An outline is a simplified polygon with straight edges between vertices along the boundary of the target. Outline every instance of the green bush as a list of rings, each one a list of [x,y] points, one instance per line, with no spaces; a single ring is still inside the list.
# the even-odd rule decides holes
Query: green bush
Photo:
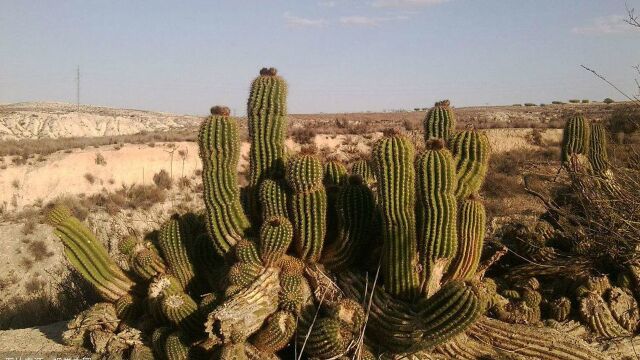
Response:
[[[606,104],[609,104],[614,103],[614,100],[610,98],[606,98],[602,101]]]
[[[560,101],[552,101],[552,104],[560,105],[565,103],[561,101]]]
[[[607,122],[607,129],[613,134],[623,133],[624,134],[632,134],[640,129],[640,109],[633,106],[625,106],[617,109],[613,112]]]
[[[537,106],[536,104],[532,103],[525,103],[524,106],[528,107]]]
[[[587,104],[590,103],[590,100],[586,99],[584,99],[581,101],[583,104]]]
[[[580,100],[578,99],[571,99],[570,98],[569,103],[575,104],[580,103]]]
[[[513,104],[512,106],[520,107],[523,105],[521,104]]]

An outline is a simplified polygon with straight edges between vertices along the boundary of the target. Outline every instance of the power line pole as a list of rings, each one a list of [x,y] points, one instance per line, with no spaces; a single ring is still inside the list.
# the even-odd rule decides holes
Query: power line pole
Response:
[[[79,113],[80,107],[80,67],[78,64],[77,69],[77,78],[76,76],[77,84],[77,110]]]

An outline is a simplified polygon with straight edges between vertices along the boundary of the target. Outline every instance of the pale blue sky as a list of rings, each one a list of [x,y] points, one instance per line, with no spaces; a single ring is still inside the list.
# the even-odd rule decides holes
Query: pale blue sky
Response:
[[[81,103],[194,114],[204,114],[212,104],[226,104],[244,114],[249,83],[262,66],[275,66],[290,83],[289,110],[294,113],[357,111],[425,107],[439,99],[450,98],[455,106],[533,102],[537,103],[574,98],[600,99],[620,96],[598,79],[578,66],[584,64],[600,71],[619,86],[631,92],[634,87],[632,66],[640,62],[640,32],[621,22],[625,11],[625,0],[337,0],[333,1],[289,0],[167,1],[158,0],[0,1],[0,103],[27,101],[52,101],[75,102],[75,73],[78,63],[81,68]],[[640,0],[628,0],[628,6],[640,8]]]

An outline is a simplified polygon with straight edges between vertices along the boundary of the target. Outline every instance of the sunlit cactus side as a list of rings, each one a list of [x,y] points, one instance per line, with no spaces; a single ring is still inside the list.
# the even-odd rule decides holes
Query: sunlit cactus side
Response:
[[[440,139],[447,141],[455,130],[456,122],[455,115],[452,109],[451,109],[449,100],[444,100],[435,103],[434,107],[428,111],[424,120],[424,133],[425,141],[432,139]]]
[[[375,203],[372,191],[362,182],[362,178],[357,175],[353,175],[348,179],[348,184],[341,188],[336,199],[337,230],[337,235],[335,239],[327,245],[322,257],[322,263],[330,269],[337,271],[345,268],[353,264],[360,257],[367,241],[370,240],[375,211]]]
[[[167,360],[186,360],[190,358],[190,344],[187,336],[183,332],[179,331],[175,331],[167,335],[164,341],[164,352]]]
[[[266,179],[278,179],[284,175],[285,165],[285,150],[284,141],[286,129],[287,102],[287,85],[284,79],[278,75],[275,68],[263,68],[257,78],[252,81],[247,107],[248,126],[251,145],[249,157],[249,184],[248,201],[249,217],[259,226],[261,214],[259,207],[258,195],[260,183]]]
[[[199,131],[198,144],[203,167],[202,173],[205,205],[207,212],[206,216],[207,230],[215,246],[217,252],[221,255],[226,255],[232,247],[250,229],[250,224],[243,211],[237,179],[237,166],[240,154],[240,144],[238,134],[238,126],[236,120],[229,118],[229,108],[216,106],[212,108],[212,115],[203,122]]]
[[[358,175],[362,178],[364,183],[368,186],[370,186],[376,183],[376,177],[375,172],[369,162],[365,159],[361,159],[353,163],[351,170],[351,175]]]
[[[327,203],[327,196],[322,182],[323,170],[320,160],[315,155],[301,154],[288,161],[286,173],[286,179],[292,191],[289,197],[289,209],[291,222],[294,228],[294,245],[296,253],[299,257],[307,261],[314,262],[318,261],[322,252],[326,229]]]
[[[417,254],[416,221],[414,211],[416,198],[415,189],[414,147],[407,137],[391,132],[376,143],[373,150],[373,155],[378,183],[378,200],[382,215],[382,237],[383,241],[381,273],[386,287],[392,295],[405,299],[411,299],[417,295],[419,288],[419,281],[417,273],[418,258]]]
[[[484,206],[481,200],[476,196],[472,195],[461,204],[458,210],[458,222],[457,226],[458,242],[458,250],[454,259],[449,268],[449,273],[446,277],[450,279],[466,280],[470,280],[475,274],[481,258],[484,241],[486,228],[486,214]]]
[[[204,334],[204,318],[198,311],[198,306],[192,298],[185,293],[180,293],[164,297],[161,304],[161,308],[164,315],[172,324],[183,331],[191,337],[197,337]]]
[[[126,295],[132,288],[134,283],[118,266],[109,256],[107,251],[86,226],[73,216],[67,207],[59,205],[48,212],[48,222],[55,227],[54,234],[63,242],[65,255],[73,267],[88,281],[93,285],[96,290],[105,300],[113,302]]]
[[[592,170],[597,174],[603,174],[608,168],[607,141],[607,133],[604,126],[600,123],[592,123],[590,127],[590,137],[588,153],[588,157]]]
[[[579,115],[569,118],[567,121],[563,133],[561,159],[563,163],[567,163],[570,159],[572,155],[588,155],[589,150],[590,130],[589,123],[583,116]]]
[[[419,243],[420,262],[422,266],[424,275],[422,281],[428,281],[430,277],[435,277],[439,280],[456,254],[458,244],[456,227],[457,211],[457,205],[454,193],[456,186],[456,177],[454,161],[450,151],[445,148],[442,139],[432,139],[426,142],[427,150],[417,157],[416,164],[418,196],[422,210],[422,218],[420,222]]]
[[[329,160],[324,164],[323,179],[323,183],[325,187],[334,186],[341,186],[346,182],[347,178],[347,170],[344,164],[336,160]]]
[[[263,221],[275,217],[282,217],[286,218],[288,216],[287,205],[287,190],[285,180],[276,180],[266,179],[260,184],[259,193],[259,200],[261,207]]]
[[[479,191],[484,181],[488,168],[490,148],[489,142],[486,134],[473,130],[465,130],[454,135],[450,142],[450,148],[454,156],[456,163],[456,171],[458,180],[455,194],[459,200]]]
[[[144,280],[149,281],[159,274],[166,272],[166,264],[157,251],[157,249],[149,243],[140,243],[134,236],[127,236],[120,240],[118,244],[118,248],[121,253],[126,256],[130,270],[135,274]]]
[[[234,249],[234,253],[237,261],[247,263],[258,265],[262,265],[262,261],[259,253],[258,248],[254,241],[246,239],[241,239],[236,245]]]
[[[272,217],[265,221],[262,225],[259,236],[260,240],[259,250],[261,259],[266,266],[271,266],[279,261],[288,249],[293,239],[293,226],[286,217]]]
[[[184,289],[191,289],[194,285],[195,270],[188,252],[192,245],[192,241],[182,226],[178,217],[173,217],[161,226],[158,244],[167,262],[171,272],[180,282]]]

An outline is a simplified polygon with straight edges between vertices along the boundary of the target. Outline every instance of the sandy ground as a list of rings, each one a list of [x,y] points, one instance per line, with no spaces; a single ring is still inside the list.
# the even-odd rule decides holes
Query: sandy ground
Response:
[[[0,359],[25,359],[30,358],[54,359],[58,357],[71,359],[82,358],[90,355],[81,349],[65,346],[60,344],[62,331],[66,330],[66,322],[59,322],[45,326],[22,329],[7,331],[0,331]]]

